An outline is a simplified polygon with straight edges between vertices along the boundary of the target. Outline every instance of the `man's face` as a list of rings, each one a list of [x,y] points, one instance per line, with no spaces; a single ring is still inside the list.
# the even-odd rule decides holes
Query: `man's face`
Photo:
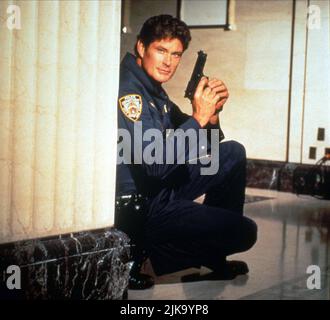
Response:
[[[151,78],[160,83],[167,82],[173,76],[180,61],[183,53],[183,46],[180,40],[176,38],[170,39],[169,38],[156,41],[152,42],[146,49],[140,40],[138,41],[137,48],[140,56],[137,60],[137,62],[146,72]]]

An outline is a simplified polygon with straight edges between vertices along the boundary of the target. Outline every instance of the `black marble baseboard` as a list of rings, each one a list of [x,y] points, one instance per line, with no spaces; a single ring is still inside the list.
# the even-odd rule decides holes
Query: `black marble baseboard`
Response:
[[[129,239],[122,231],[112,228],[86,232],[82,232],[54,237],[15,242],[1,245],[0,250],[0,273],[1,279],[0,298],[5,299],[97,299],[103,300],[114,299],[121,299],[126,295],[130,268],[131,268]],[[18,276],[9,266],[18,266],[20,271],[20,283],[13,276]]]
[[[288,192],[294,192],[294,173],[298,166],[300,170],[305,170],[307,174],[315,165],[305,165],[294,163],[275,161],[248,159],[247,164],[247,187],[266,189]]]

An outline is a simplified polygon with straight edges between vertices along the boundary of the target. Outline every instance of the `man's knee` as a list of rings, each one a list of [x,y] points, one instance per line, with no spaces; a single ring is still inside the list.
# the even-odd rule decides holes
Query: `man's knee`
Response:
[[[248,250],[255,244],[257,240],[257,236],[258,228],[256,223],[252,220],[246,217],[244,217],[241,233],[242,237],[241,238],[241,246],[242,246],[241,250],[244,251]]]
[[[229,141],[232,145],[233,152],[237,160],[245,162],[246,160],[246,150],[244,146],[240,143],[236,141]]]
[[[240,143],[236,141],[230,140],[232,141],[227,141],[220,144],[220,154],[224,152],[228,152],[228,157],[230,157],[230,159],[235,161],[239,163],[246,163],[246,151],[244,146]]]

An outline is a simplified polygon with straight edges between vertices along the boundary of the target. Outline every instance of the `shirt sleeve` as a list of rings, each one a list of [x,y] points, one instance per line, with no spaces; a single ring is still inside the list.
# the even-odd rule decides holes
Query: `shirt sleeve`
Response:
[[[217,137],[218,135],[219,143],[225,138],[225,137],[222,130],[220,126],[220,122],[217,122],[219,123],[213,125],[213,124],[208,123],[205,127],[206,131],[207,129],[207,135],[209,143],[211,140],[211,131],[215,129],[218,130]]]
[[[171,120],[175,127],[176,128],[183,124],[186,120],[187,121],[190,117],[192,117],[187,114],[182,112],[178,106],[176,104],[172,103],[172,109],[171,116]]]
[[[187,114],[182,112],[178,106],[176,104],[172,103],[173,108],[172,119],[172,123],[176,126],[174,127],[178,127],[186,121],[187,121],[190,116]],[[222,130],[220,126],[220,125],[219,121],[218,123],[213,125],[209,123],[203,128],[207,130],[207,137],[209,142],[211,142],[211,130],[214,129],[219,130],[218,134],[219,140],[220,143],[225,137]]]

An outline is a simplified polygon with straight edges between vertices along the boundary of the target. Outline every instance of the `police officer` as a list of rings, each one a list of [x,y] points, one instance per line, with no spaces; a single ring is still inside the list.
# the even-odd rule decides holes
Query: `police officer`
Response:
[[[216,156],[219,162],[219,170],[214,175],[202,175],[200,170],[203,164],[199,162],[193,164],[189,162],[189,147],[184,149],[185,164],[160,162],[151,163],[142,156],[151,143],[148,139],[137,138],[138,127],[144,135],[148,129],[157,129],[162,134],[165,154],[168,129],[182,129],[185,133],[189,128],[198,131],[202,129],[219,129],[218,110],[223,107],[229,96],[227,88],[221,80],[202,78],[196,90],[192,104],[192,116],[184,114],[170,99],[162,87],[174,74],[191,39],[189,30],[185,23],[169,15],[159,15],[148,19],[144,24],[137,38],[134,55],[127,53],[120,66],[120,82],[118,104],[118,128],[130,134],[131,142],[120,141],[123,154],[129,150],[129,161],[117,165],[117,194],[124,197],[134,193],[142,194],[146,201],[144,228],[145,248],[154,270],[157,275],[174,272],[185,268],[206,266],[212,270],[215,279],[233,279],[236,275],[248,273],[248,266],[243,261],[227,261],[226,256],[250,249],[256,241],[257,227],[251,219],[243,216],[243,208],[245,191],[246,158],[244,146],[234,141],[220,143],[219,152]],[[204,193],[205,199],[203,204],[193,201]],[[176,152],[174,157],[180,156]]]

